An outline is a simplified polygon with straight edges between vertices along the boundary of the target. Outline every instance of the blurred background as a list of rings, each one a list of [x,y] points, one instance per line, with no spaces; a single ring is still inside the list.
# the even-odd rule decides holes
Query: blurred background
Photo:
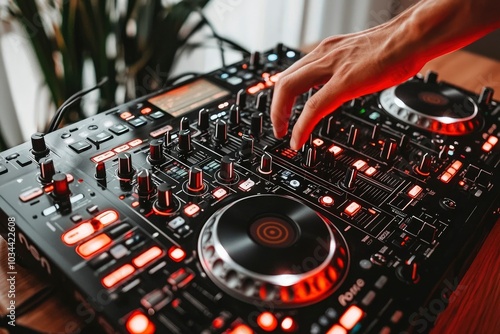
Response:
[[[73,94],[85,88],[92,87],[103,77],[110,79],[102,88],[89,94],[69,111],[64,123],[73,122],[168,85],[169,79],[187,72],[203,73],[221,67],[223,59],[227,64],[240,60],[244,54],[237,46],[249,51],[263,51],[281,42],[292,47],[301,48],[311,45],[330,35],[348,33],[372,27],[389,20],[417,1],[407,0],[215,0],[0,0],[0,147],[0,151],[25,141],[36,131],[45,131],[56,109]],[[468,48],[492,58],[500,59],[500,31],[496,32]],[[213,36],[227,37],[225,43]]]

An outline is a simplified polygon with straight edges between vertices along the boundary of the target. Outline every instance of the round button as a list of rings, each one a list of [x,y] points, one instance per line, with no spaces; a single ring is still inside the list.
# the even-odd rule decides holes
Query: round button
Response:
[[[96,125],[89,125],[88,128],[88,130],[97,130],[98,128],[98,126]]]
[[[299,187],[300,186],[300,182],[297,180],[291,180],[290,183],[291,186],[295,188]]]
[[[327,196],[321,196],[319,200],[322,205],[328,207],[334,204],[334,200],[331,196],[325,195]]]
[[[371,262],[374,264],[382,266],[383,264],[384,266],[387,261],[387,260],[384,255],[383,255],[379,253],[374,253],[370,258],[370,262]]]
[[[359,264],[361,268],[367,270],[372,268],[372,263],[368,260],[364,259],[360,261]]]
[[[61,138],[64,139],[71,137],[71,134],[69,132],[65,132],[61,134]]]
[[[456,202],[453,200],[449,198],[445,198],[440,201],[440,206],[446,210],[452,210],[456,209]]]

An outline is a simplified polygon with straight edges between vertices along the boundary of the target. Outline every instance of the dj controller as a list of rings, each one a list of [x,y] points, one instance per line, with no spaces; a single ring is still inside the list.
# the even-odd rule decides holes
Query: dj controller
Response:
[[[290,150],[288,139],[279,140],[273,137],[269,114],[274,88],[281,72],[300,58],[299,52],[279,43],[272,51],[254,54],[235,64],[186,81],[45,135],[37,132],[29,142],[0,153],[0,218],[3,238],[8,238],[10,222],[15,220],[16,248],[30,268],[38,267],[74,297],[77,314],[91,314],[106,333],[222,333],[231,334],[264,333],[375,333],[428,332],[433,325],[424,312],[441,312],[497,218],[500,200],[500,128],[500,104],[492,99],[493,89],[486,88],[478,95],[438,80],[436,73],[417,76],[393,88],[349,101],[321,121],[301,151]],[[289,122],[292,126],[317,87],[298,97]]]

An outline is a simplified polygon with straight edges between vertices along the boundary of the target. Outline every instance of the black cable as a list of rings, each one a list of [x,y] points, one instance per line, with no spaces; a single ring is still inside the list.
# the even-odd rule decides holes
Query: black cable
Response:
[[[78,92],[74,94],[70,97],[59,107],[54,116],[48,129],[47,133],[55,131],[58,127],[67,108],[75,102],[79,100],[84,96],[90,92],[99,88],[105,84],[109,78],[105,77],[96,85],[92,87]]]
[[[222,67],[226,67],[223,44],[222,40],[218,37],[218,35],[215,30],[215,29],[211,23],[205,16],[203,13],[201,8],[196,8],[196,10],[200,16],[203,22],[208,26],[211,31],[213,36],[217,39],[219,46]]]

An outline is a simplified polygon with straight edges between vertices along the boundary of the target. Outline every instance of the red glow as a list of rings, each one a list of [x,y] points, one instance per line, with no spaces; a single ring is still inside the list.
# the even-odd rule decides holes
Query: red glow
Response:
[[[229,334],[253,334],[254,332],[251,328],[246,325],[242,324],[239,324],[230,331]]]
[[[264,331],[268,331],[269,332],[275,330],[278,325],[278,322],[275,316],[271,313],[266,311],[266,312],[261,313],[257,318],[257,323]]]
[[[281,325],[281,329],[285,332],[294,332],[297,327],[296,323],[295,322],[292,317],[286,317],[282,320]]]
[[[125,119],[123,120],[127,120],[131,118],[132,117],[133,117],[132,113],[131,113],[127,111],[124,112],[120,114],[120,118]]]
[[[191,217],[198,213],[200,211],[200,207],[197,205],[193,203],[188,205],[184,208],[184,213],[189,217]]]
[[[143,141],[140,139],[137,139],[133,140],[129,142],[128,143],[129,146],[132,147],[132,148],[142,144]]]
[[[151,334],[155,332],[155,326],[149,319],[146,315],[139,311],[134,311],[129,317],[126,322],[126,328],[129,333],[134,334]]]
[[[119,282],[124,280],[130,276],[135,272],[135,268],[131,265],[130,264],[126,264],[112,272],[103,278],[101,282],[102,282],[103,286],[107,288],[110,288],[118,284]]]
[[[97,236],[96,236],[80,245],[76,248],[76,252],[81,256],[84,257],[88,257],[100,251],[104,248],[111,243],[112,240],[105,234],[101,234]]]
[[[131,206],[134,208],[138,207],[140,203],[137,201],[135,201],[131,203]]]
[[[140,268],[145,266],[158,258],[162,255],[163,251],[157,246],[153,246],[148,250],[144,252],[140,255],[133,259],[132,262],[137,268]]]
[[[418,185],[414,185],[413,188],[412,186],[408,192],[408,194],[411,198],[415,199],[421,193],[423,189]]]
[[[335,324],[328,330],[327,334],[345,334],[348,332],[344,328],[337,324]]]
[[[186,256],[186,254],[184,250],[178,247],[174,246],[169,249],[168,254],[171,259],[176,262],[179,262],[183,260]]]
[[[151,113],[152,109],[148,107],[145,107],[147,108],[143,108],[141,111],[142,116],[143,115],[147,115]]]
[[[96,216],[95,219],[97,220],[104,226],[108,225],[118,220],[118,214],[116,211],[112,210],[108,210],[106,211],[105,211]]]
[[[266,88],[266,85],[263,83],[261,82],[257,84],[248,88],[247,91],[248,93],[253,95],[262,90]]]
[[[357,213],[361,208],[361,207],[358,203],[354,202],[351,202],[345,209],[344,211],[347,215],[351,217]]]
[[[355,305],[351,305],[341,317],[340,316],[339,322],[345,329],[350,330],[357,324],[362,317],[363,317],[364,313],[359,307]]]
[[[78,225],[66,232],[62,235],[62,239],[65,244],[69,246],[73,245],[89,236],[93,233],[95,232],[95,230],[92,224],[88,221]]]

